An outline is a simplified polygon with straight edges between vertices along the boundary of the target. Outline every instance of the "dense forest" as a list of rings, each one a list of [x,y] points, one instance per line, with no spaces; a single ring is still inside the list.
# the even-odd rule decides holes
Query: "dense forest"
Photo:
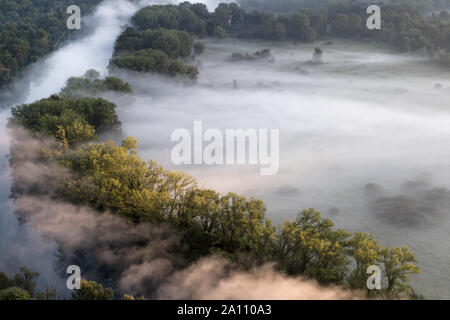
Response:
[[[0,0],[0,87],[16,79],[22,69],[55,49],[69,34],[66,24],[68,16],[66,11],[68,6],[75,4],[70,0],[63,0],[59,1],[49,0],[22,0],[18,1],[6,0]],[[78,0],[76,3],[81,9],[83,13],[89,13],[101,0]]]

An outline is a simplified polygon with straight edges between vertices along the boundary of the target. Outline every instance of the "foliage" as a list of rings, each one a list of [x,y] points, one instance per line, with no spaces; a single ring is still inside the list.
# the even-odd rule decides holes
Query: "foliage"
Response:
[[[238,2],[244,9],[249,10],[268,11],[278,13],[286,13],[296,11],[307,8],[318,9],[324,8],[329,4],[337,2],[336,0],[279,0],[275,1],[271,0],[238,0]],[[393,3],[412,6],[423,11],[430,11],[444,9],[450,6],[450,0],[389,0]],[[374,0],[371,4],[379,4],[381,1]],[[352,1],[350,0],[342,0],[339,2],[349,3]]]
[[[187,32],[175,30],[157,29],[155,30],[149,29],[139,32],[129,26],[118,38],[115,45],[115,53],[110,62],[111,67],[125,68],[136,71],[143,72],[155,72],[160,74],[164,74],[176,77],[177,76],[193,79],[197,79],[198,71],[196,67],[190,66],[176,59],[190,57],[193,49],[194,40]]]
[[[385,275],[387,280],[386,294],[391,298],[399,295],[404,292],[408,293],[412,290],[408,284],[409,281],[408,274],[416,274],[420,273],[420,268],[413,263],[418,262],[408,247],[404,246],[402,247],[392,247],[384,248],[381,252],[381,261],[383,262]]]
[[[182,61],[170,59],[165,53],[159,50],[145,49],[115,57],[111,60],[110,65],[120,68],[125,68],[140,72],[153,72],[161,74],[166,74],[172,76],[178,76],[192,79],[196,79],[198,75],[198,71],[196,67],[185,65]]]
[[[273,56],[271,56],[271,51],[268,49],[264,49],[251,54],[247,53],[233,52],[230,58],[232,62],[233,61],[251,61],[269,58]]]
[[[347,245],[347,241],[351,234],[340,230],[332,230],[333,223],[328,219],[322,219],[319,212],[312,209],[302,211],[298,216],[296,220],[291,222],[285,222],[281,227],[277,237],[277,258],[282,268],[291,274],[306,274],[315,278],[319,281],[324,283],[339,282],[343,280],[347,266],[349,262],[345,249]]]
[[[54,136],[61,142],[66,145],[71,145],[90,140],[96,137],[96,133],[106,129],[110,129],[120,125],[115,111],[116,105],[101,98],[84,98],[80,99],[68,98],[64,98],[54,95],[49,98],[40,100],[31,104],[23,104],[12,108],[12,117],[10,120],[10,125],[18,125],[36,132],[40,132]]]
[[[30,0],[26,1],[0,0],[0,87],[10,82],[15,79],[23,68],[34,62],[39,58],[49,53],[56,48],[60,41],[68,35],[66,21],[68,16],[66,12],[68,6],[72,5],[74,1],[68,0]],[[80,0],[76,3],[84,14],[88,14],[92,8],[100,2],[100,0]]]
[[[36,285],[35,279],[39,277],[40,273],[31,271],[28,267],[24,266],[18,268],[20,272],[10,278],[4,273],[0,271],[0,300],[31,300],[36,297],[39,299],[54,299],[56,296],[56,289],[52,288],[47,288],[46,292],[41,292],[35,295],[35,291]]]
[[[136,51],[146,49],[150,49],[162,51],[171,58],[189,57],[192,53],[193,39],[187,32],[175,30],[159,29],[154,30],[150,29],[140,32],[130,27],[129,27],[120,35],[116,41],[115,48],[115,53],[118,54],[125,52]]]
[[[79,98],[89,96],[94,96],[98,95],[102,92],[112,91],[117,92],[128,93],[132,93],[131,87],[129,83],[124,83],[122,79],[116,77],[108,76],[103,79],[99,79],[101,75],[95,70],[88,70],[83,77],[73,77],[69,78],[66,82],[66,86],[61,90],[59,95],[64,98],[74,97],[75,98]]]
[[[201,4],[192,5],[186,1],[178,6],[172,5],[158,5],[145,7],[137,12],[132,19],[132,23],[137,26],[139,30],[156,29],[160,28],[167,29],[173,29],[180,30],[195,34],[199,36],[206,36],[207,23],[200,18],[207,18],[209,15],[205,5]]]
[[[0,301],[3,300],[33,300],[33,299],[28,292],[20,288],[16,287],[12,287],[6,289],[0,290]]]
[[[186,29],[181,22],[184,16],[180,11],[190,16],[194,16],[206,24],[206,32],[208,36],[250,38],[278,40],[293,40],[297,42],[312,42],[325,36],[330,35],[347,38],[365,38],[377,40],[387,43],[404,52],[417,52],[441,59],[445,66],[447,59],[447,55],[450,51],[450,27],[447,10],[429,17],[423,15],[424,10],[440,9],[450,6],[449,1],[408,2],[399,0],[391,2],[379,3],[383,13],[382,30],[369,30],[365,25],[367,4],[347,1],[334,2],[328,1],[315,2],[298,0],[273,1],[267,2],[255,0],[242,0],[244,4],[264,4],[262,8],[273,6],[281,9],[275,12],[286,12],[281,14],[275,14],[262,11],[252,10],[248,11],[234,3],[227,4],[223,3],[219,4],[214,13],[209,13],[198,6],[185,2],[177,6],[150,6],[138,11],[133,20],[140,30],[148,28],[166,28],[184,30],[200,37],[205,33]],[[293,4],[298,5],[298,9],[280,10],[284,7],[289,8]]]
[[[184,254],[189,261],[195,261],[204,256],[214,253],[224,256],[246,268],[250,268],[256,264],[272,262],[281,270],[291,275],[301,275],[315,279],[325,285],[330,284],[341,285],[366,291],[368,295],[391,298],[416,296],[408,284],[410,274],[420,273],[415,257],[407,247],[384,247],[371,235],[359,233],[354,234],[334,228],[332,221],[321,217],[320,213],[313,209],[301,211],[295,220],[285,222],[277,228],[266,216],[266,207],[262,201],[254,198],[247,199],[234,193],[220,195],[216,191],[200,188],[193,177],[183,173],[166,170],[153,161],[145,162],[138,156],[136,139],[129,137],[119,146],[112,141],[68,146],[60,152],[53,153],[51,158],[40,161],[55,161],[73,173],[70,177],[66,176],[58,177],[55,196],[78,205],[85,205],[99,211],[109,211],[136,224],[145,223],[170,225],[176,231],[185,247]],[[23,105],[14,109],[9,123],[22,125],[37,132],[48,134],[60,139],[60,133],[51,129],[56,122],[47,120],[56,116],[59,120],[64,112],[76,114],[95,130],[95,134],[106,124],[117,121],[113,104],[106,104],[106,117],[104,109],[86,107],[97,101],[108,103],[100,99],[62,99],[55,96],[30,105]],[[83,280],[81,289],[74,293],[74,299],[112,299],[114,295],[111,289],[104,289],[100,284]],[[369,293],[366,287],[367,267],[373,264],[382,268],[385,286],[381,292]],[[21,286],[26,290],[33,290],[33,273],[21,269],[23,276],[15,276],[13,284]],[[12,281],[0,273],[0,286],[10,286]],[[81,133],[74,132],[73,141],[85,141],[86,137]]]
[[[89,281],[81,278],[81,288],[76,290],[72,294],[72,298],[75,300],[112,300],[114,297],[114,291],[110,288],[105,288],[100,284],[99,284],[94,281]]]
[[[25,266],[19,268],[20,273],[16,274],[12,280],[12,282],[15,286],[27,291],[30,296],[33,297],[36,284],[34,280],[35,278],[39,277],[40,273],[31,271],[30,269]]]
[[[193,47],[195,55],[199,55],[203,54],[203,53],[205,49],[205,47],[203,43],[199,41],[198,41],[196,42],[195,42]]]

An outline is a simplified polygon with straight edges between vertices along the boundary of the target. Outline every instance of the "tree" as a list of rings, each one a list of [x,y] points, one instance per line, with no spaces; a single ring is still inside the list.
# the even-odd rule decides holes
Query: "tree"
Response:
[[[69,78],[66,82],[66,86],[59,92],[60,97],[65,98],[81,98],[89,96],[95,96],[101,94],[99,93],[110,91],[126,93],[132,93],[131,87],[129,83],[125,83],[122,79],[116,77],[108,76],[103,79],[100,79],[100,74],[95,70],[90,70],[82,77],[73,77]]]
[[[349,242],[349,252],[355,262],[355,268],[350,275],[348,279],[351,288],[359,289],[363,289],[367,288],[367,268],[372,265],[377,265],[380,263],[381,255],[383,248],[375,238],[373,235],[359,232],[354,234],[352,238]]]
[[[333,223],[328,219],[322,219],[320,213],[312,209],[301,211],[295,221],[282,224],[277,235],[277,248],[278,260],[281,268],[291,274],[315,275],[319,277],[319,281],[326,283],[342,280],[348,260],[345,253],[346,240],[351,235],[341,230],[332,231]]]
[[[333,24],[335,33],[340,36],[346,36],[350,28],[350,24],[349,17],[345,14],[338,14],[334,20],[334,22]]]
[[[28,292],[29,296],[32,297],[34,296],[34,291],[36,286],[36,282],[33,280],[38,277],[39,277],[40,273],[38,272],[32,272],[28,267],[24,266],[23,266],[19,268],[20,272],[20,273],[16,274],[12,280],[14,284],[14,286],[18,287]]]
[[[267,255],[271,245],[271,241],[274,239],[275,229],[272,225],[271,221],[265,218],[266,207],[261,200],[254,199],[248,200],[233,193],[230,193],[220,199],[220,208],[218,212],[217,223],[218,223],[217,236],[219,244],[219,248],[231,254],[239,252],[243,252],[250,253],[254,258],[258,257],[262,259]]]
[[[39,293],[36,298],[38,300],[55,300],[57,297],[56,292],[56,288],[52,287],[46,287],[45,290]]]
[[[57,47],[59,40],[63,38],[67,32],[66,22],[67,16],[66,10],[69,5],[74,4],[69,0],[23,1],[0,0],[0,86],[7,84],[18,77],[24,68],[55,49]],[[81,0],[77,2],[83,13],[88,14],[101,0]]]
[[[200,55],[204,52],[205,48],[204,44],[202,42],[198,41],[194,43],[194,47],[193,47],[195,55]]]
[[[81,281],[81,288],[76,290],[72,294],[72,298],[75,300],[112,300],[114,297],[114,291],[110,288],[105,289],[102,285],[97,283],[94,281],[90,281],[83,279]]]
[[[5,273],[1,272],[0,273],[0,290],[2,290],[11,286],[11,282],[10,280]]]
[[[293,15],[289,17],[289,21],[288,34],[294,39],[298,41],[304,41],[306,37],[306,33],[308,29],[309,25],[308,17],[304,14],[293,14]]]
[[[313,55],[313,61],[317,63],[318,63],[322,62],[323,52],[323,51],[320,47],[316,47],[314,50]]]
[[[404,292],[411,293],[412,291],[408,283],[410,281],[408,277],[409,274],[416,274],[420,273],[420,268],[414,264],[417,260],[408,247],[404,246],[402,247],[388,247],[383,249],[381,253],[381,259],[384,266],[384,273],[387,280],[387,287],[385,290],[387,297],[393,297]]]
[[[11,112],[13,117],[9,120],[9,125],[17,125],[22,126],[34,132],[41,132],[53,136],[65,145],[72,145],[77,143],[89,141],[95,138],[97,133],[107,129],[112,129],[121,125],[115,112],[116,105],[100,98],[84,98],[80,99],[68,98],[64,98],[54,95],[49,98],[40,100],[30,104],[25,104],[13,107]]]
[[[99,79],[101,75],[100,74],[97,70],[93,69],[90,69],[85,73],[84,77],[90,79],[90,80]]]

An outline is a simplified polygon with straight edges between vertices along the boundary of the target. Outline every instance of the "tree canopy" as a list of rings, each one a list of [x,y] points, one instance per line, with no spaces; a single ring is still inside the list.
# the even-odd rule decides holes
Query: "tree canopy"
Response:
[[[231,36],[241,38],[248,38],[278,40],[293,40],[299,42],[312,42],[325,36],[330,36],[359,39],[363,38],[372,39],[384,42],[403,52],[418,52],[441,60],[444,65],[450,60],[450,32],[449,13],[444,9],[450,7],[448,0],[412,1],[396,1],[379,3],[383,13],[383,25],[381,30],[370,30],[365,27],[367,4],[348,1],[320,1],[298,0],[269,1],[259,0],[241,0],[242,7],[235,3],[226,4],[221,2],[212,14],[207,11],[205,6],[186,2],[179,5],[153,6],[146,7],[137,12],[132,20],[135,26],[141,31],[158,28],[175,29],[188,32],[198,37],[211,36],[221,37]],[[428,16],[424,14],[428,10],[443,10],[439,13]],[[186,25],[198,25],[206,26],[206,32],[203,28],[187,28]],[[264,10],[282,12],[275,14]]]
[[[70,0],[32,0],[26,1],[0,0],[0,87],[11,82],[19,75],[23,68],[38,60],[41,57],[51,52],[65,39],[69,37],[66,22],[68,16],[66,11],[68,6],[75,4]],[[88,14],[94,6],[101,2],[100,0],[80,0],[76,3],[84,14]]]
[[[93,96],[96,96],[103,92],[111,91],[125,93],[132,93],[132,89],[129,83],[125,83],[122,79],[115,77],[111,76],[107,76],[103,79],[100,78],[100,73],[97,71],[92,69],[87,71],[83,77],[73,77],[69,78],[66,82],[66,86],[60,91],[59,95],[64,98],[68,98],[72,97],[77,98]]]
[[[95,138],[98,133],[104,130],[117,128],[120,124],[115,111],[116,105],[101,98],[93,98],[89,97],[80,99],[70,98],[62,98],[56,95],[54,95],[49,98],[40,100],[30,104],[24,104],[13,107],[11,112],[12,116],[10,121],[10,125],[18,125],[27,128],[34,132],[39,132],[54,136],[61,142],[66,145],[70,145],[91,140]]]

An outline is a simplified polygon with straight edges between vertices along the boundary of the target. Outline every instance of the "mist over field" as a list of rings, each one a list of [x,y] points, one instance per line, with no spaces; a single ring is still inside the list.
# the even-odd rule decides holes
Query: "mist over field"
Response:
[[[190,63],[198,67],[200,75],[196,83],[191,84],[161,76],[113,69],[112,74],[131,84],[134,95],[108,93],[103,96],[117,105],[124,135],[138,138],[141,158],[155,160],[167,169],[184,171],[195,177],[201,186],[214,189],[224,194],[230,191],[262,199],[268,207],[267,214],[276,224],[295,217],[301,209],[314,208],[333,220],[337,228],[372,233],[386,245],[408,245],[416,255],[423,274],[413,277],[413,287],[427,298],[450,299],[450,237],[447,231],[450,226],[450,147],[450,82],[449,71],[424,58],[393,52],[381,45],[333,39],[333,44],[323,41],[312,44],[226,39],[204,39],[206,51]],[[41,272],[38,286],[55,285],[65,297],[65,281],[54,271],[57,251],[55,241],[44,237],[50,234],[63,242],[68,240],[68,235],[56,231],[69,230],[76,213],[81,210],[87,221],[98,221],[88,209],[32,199],[22,199],[21,209],[35,214],[35,220],[24,224],[18,221],[10,198],[11,176],[8,160],[10,141],[6,128],[9,109],[0,112],[0,209],[0,269],[12,275],[19,266],[26,264],[32,269]],[[254,274],[226,272],[226,263],[213,258],[198,262],[200,273],[191,267],[179,272],[168,272],[178,258],[166,257],[155,264],[151,254],[141,258],[124,255],[133,265],[126,270],[112,253],[111,265],[120,265],[125,289],[135,290],[141,279],[148,279],[143,268],[151,264],[158,273],[157,280],[167,277],[159,298],[174,298],[264,298],[264,285],[274,288],[273,297],[326,299],[355,298],[356,294],[332,288],[321,288],[302,279],[286,279],[268,266],[255,270]],[[96,69],[105,76],[116,38],[138,9],[149,4],[178,3],[182,1],[145,1],[132,4],[126,1],[103,2],[88,20],[89,34],[76,42],[68,43],[52,54],[31,66],[19,84],[29,85],[29,92],[21,102],[29,103],[58,92],[69,77],[83,75],[87,69]],[[174,144],[170,138],[174,130],[184,128],[192,132],[195,120],[203,121],[204,129],[280,129],[280,172],[273,176],[260,176],[260,166],[186,166],[174,166],[170,157]],[[269,48],[272,57],[253,61],[230,61],[233,52],[252,53]],[[319,45],[324,51],[323,64],[311,64],[314,48]],[[202,288],[196,288],[193,284],[204,271],[210,275]],[[60,208],[64,213],[61,220],[54,222],[47,213]],[[203,1],[211,12],[221,0]],[[83,226],[72,230],[79,240]],[[259,285],[258,290],[249,293],[243,289]],[[60,227],[52,231],[48,222]],[[84,246],[81,240],[70,244]]]
[[[450,91],[448,72],[422,58],[391,53],[387,48],[335,40],[333,45],[320,44],[324,52],[323,65],[308,65],[315,45],[298,45],[253,41],[228,40],[224,41],[209,40],[205,42],[206,52],[196,60],[201,74],[197,85],[186,85],[157,77],[119,72],[118,76],[130,82],[135,90],[135,101],[123,103],[119,110],[125,133],[138,138],[142,157],[156,160],[168,168],[190,172],[203,186],[225,192],[233,191],[263,199],[268,207],[268,215],[276,222],[294,218],[300,209],[315,208],[334,221],[337,227],[355,231],[371,232],[386,244],[409,245],[417,256],[424,273],[414,279],[414,286],[427,297],[449,297],[448,281],[450,256],[447,249],[450,244],[446,231],[449,225],[450,193],[447,189],[450,174],[448,141],[450,137],[450,115],[446,104]],[[171,149],[176,143],[170,141],[171,131],[184,127],[192,133],[195,120],[203,120],[203,128],[234,129],[280,129],[280,172],[274,176],[260,176],[258,166],[174,166],[170,160]],[[274,60],[229,62],[232,52],[255,52],[266,48],[270,49]],[[235,79],[238,85],[237,89],[232,86]]]

